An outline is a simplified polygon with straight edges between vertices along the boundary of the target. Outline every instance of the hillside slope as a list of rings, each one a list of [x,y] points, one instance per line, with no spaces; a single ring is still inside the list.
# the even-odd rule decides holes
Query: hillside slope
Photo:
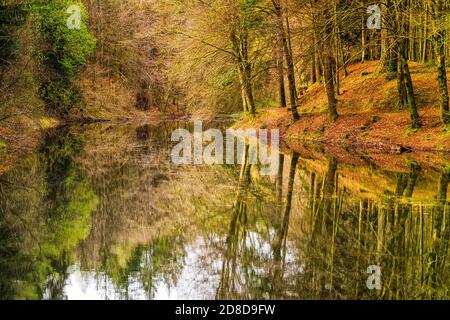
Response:
[[[390,81],[386,79],[386,75],[379,72],[377,62],[352,65],[349,69],[350,74],[342,80],[341,93],[338,97],[338,111],[340,115],[339,120],[335,123],[329,123],[326,108],[326,96],[323,89],[323,85],[313,85],[299,100],[299,111],[301,115],[301,120],[292,125],[290,111],[286,109],[268,109],[260,111],[255,119],[247,118],[240,121],[236,126],[243,128],[255,127],[260,128],[280,128],[285,141],[300,142],[315,142],[338,145],[347,146],[361,150],[371,149],[391,151],[401,149],[410,149],[416,151],[441,151],[450,152],[450,129],[443,126],[440,119],[438,88],[435,67],[411,63],[411,69],[421,118],[422,128],[418,130],[410,130],[410,118],[408,110],[398,110],[396,99],[397,83],[395,79]]]

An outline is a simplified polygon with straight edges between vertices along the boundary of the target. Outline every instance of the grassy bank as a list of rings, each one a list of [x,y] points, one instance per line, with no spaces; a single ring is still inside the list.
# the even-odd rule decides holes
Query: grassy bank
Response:
[[[389,152],[416,151],[437,151],[450,152],[450,128],[444,127],[440,121],[438,87],[434,66],[427,66],[411,63],[412,76],[419,105],[422,127],[418,130],[411,130],[409,111],[398,109],[397,98],[397,80],[386,80],[386,75],[379,72],[377,61],[363,64],[352,65],[349,69],[349,75],[343,79],[338,100],[338,111],[340,116],[337,122],[330,124],[326,111],[326,96],[321,84],[313,85],[299,100],[299,111],[301,115],[300,121],[292,124],[290,111],[286,109],[268,109],[260,111],[255,118],[245,117],[235,126],[243,128],[280,128],[284,140],[288,145],[307,143],[318,143],[326,145],[334,145],[352,149],[362,153],[374,150]]]

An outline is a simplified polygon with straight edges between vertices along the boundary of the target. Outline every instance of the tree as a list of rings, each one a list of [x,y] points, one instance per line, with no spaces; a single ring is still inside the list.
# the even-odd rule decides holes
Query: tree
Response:
[[[411,128],[416,129],[420,127],[420,122],[414,90],[413,83],[408,62],[408,30],[410,26],[407,18],[410,7],[410,3],[405,0],[395,0],[393,4],[395,9],[396,19],[395,17],[396,36],[397,64],[397,77],[399,101],[400,105],[403,106],[407,104],[409,108],[411,120]]]
[[[338,118],[337,107],[337,103],[334,79],[334,66],[336,62],[333,52],[333,31],[334,23],[331,5],[328,1],[324,1],[319,9],[318,7],[318,18],[320,27],[319,34],[320,34],[319,45],[323,67],[325,87],[328,103],[328,107],[329,117],[332,122],[335,122]]]
[[[276,60],[278,80],[279,90],[279,99],[280,107],[285,108],[287,107],[287,103],[285,85],[285,63],[284,48],[285,36],[281,8],[279,5],[278,10],[276,6],[280,2],[276,0],[272,0],[275,10],[276,40]],[[281,28],[279,27],[281,23]]]
[[[289,40],[290,34],[286,32],[283,20],[283,8],[281,4],[281,0],[272,0],[276,16],[277,26],[277,33],[282,45],[283,50],[287,66],[288,81],[289,85],[290,101],[290,106],[292,115],[294,122],[300,119],[297,108],[298,101],[298,97],[295,77],[294,62],[291,49],[289,45]],[[286,23],[288,23],[290,17],[286,16]]]
[[[37,30],[44,44],[42,49],[43,61],[43,65],[41,75],[41,93],[49,112],[60,117],[69,117],[80,112],[82,108],[81,103],[81,95],[78,89],[72,84],[71,80],[79,75],[80,68],[86,64],[88,58],[93,52],[96,45],[96,38],[89,32],[87,24],[88,13],[81,1],[74,2],[81,8],[81,17],[80,30],[67,28],[67,10],[73,2],[66,0],[60,0],[50,1],[40,0],[32,3],[31,10],[35,19]]]
[[[431,10],[433,21],[433,41],[437,66],[440,97],[441,102],[440,103],[442,122],[446,125],[450,124],[450,120],[449,97],[447,76],[446,63],[446,52],[445,50],[447,33],[445,24],[446,22],[446,16],[445,14],[449,8],[448,2],[444,0],[431,0]]]
[[[245,18],[243,18],[244,12],[240,12],[240,13],[232,24],[230,35],[235,61],[238,72],[243,94],[243,99],[244,111],[248,112],[252,115],[256,115],[256,107],[253,93],[252,76],[252,65],[249,59],[249,31],[245,22]]]

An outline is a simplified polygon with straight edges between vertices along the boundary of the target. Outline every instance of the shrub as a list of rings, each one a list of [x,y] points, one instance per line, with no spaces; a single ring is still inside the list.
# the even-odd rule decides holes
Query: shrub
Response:
[[[71,77],[77,75],[78,68],[82,66],[86,63],[86,59],[94,50],[96,43],[95,37],[88,31],[86,22],[88,14],[81,1],[55,0],[48,1],[40,0],[36,6],[35,15],[39,30],[46,47],[44,54],[46,62],[53,65],[58,71],[63,72],[65,76]],[[66,24],[69,17],[66,9],[75,4],[81,8],[82,18],[80,29],[69,29]]]
[[[95,37],[88,31],[86,22],[88,16],[87,11],[80,0],[36,0],[32,8],[32,12],[42,44],[41,94],[47,106],[47,110],[57,116],[67,117],[80,111],[82,102],[81,95],[78,89],[72,85],[71,79],[78,76],[79,69],[86,63],[86,59],[94,50],[96,43]],[[66,10],[73,5],[78,5],[81,10],[81,20],[80,29],[71,29],[66,25],[70,15]]]

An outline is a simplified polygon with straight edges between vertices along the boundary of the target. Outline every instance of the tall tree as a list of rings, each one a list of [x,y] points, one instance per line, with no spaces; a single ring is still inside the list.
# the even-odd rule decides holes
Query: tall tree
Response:
[[[448,12],[449,6],[448,1],[442,0],[431,0],[431,9],[433,20],[433,41],[437,66],[440,97],[440,103],[442,122],[446,125],[450,124],[449,94],[448,87],[446,64],[446,53],[445,51],[447,34],[446,29],[446,12]]]
[[[319,46],[321,53],[321,57],[323,65],[323,69],[326,93],[328,102],[328,110],[330,121],[335,122],[338,118],[337,103],[334,79],[334,66],[336,62],[333,52],[333,45],[334,35],[333,37],[334,23],[332,5],[329,1],[322,2],[322,3],[322,4],[318,12],[319,26],[322,28],[319,31],[320,37],[319,42]]]
[[[241,24],[241,20],[239,19],[236,24],[232,27],[230,35],[234,55],[239,75],[239,78],[242,86],[244,111],[247,111],[254,115],[256,114],[256,107],[254,98],[253,94],[252,77],[252,66],[249,60],[249,37],[248,32],[245,27]]]
[[[408,38],[409,22],[407,18],[409,18],[410,2],[407,0],[396,0],[394,3],[396,11],[396,24],[397,30],[396,34],[398,62],[397,74],[399,100],[401,106],[408,105],[411,119],[411,127],[415,129],[420,128],[420,122],[414,90],[411,74],[408,62]]]
[[[280,0],[271,0],[274,7],[277,20],[277,33],[281,40],[282,45],[287,66],[287,72],[289,88],[290,100],[290,105],[292,116],[295,121],[299,120],[300,118],[297,108],[298,104],[298,98],[295,75],[294,62],[291,49],[289,45],[290,39],[287,38],[290,37],[290,33],[287,33],[284,24],[283,12],[283,8]],[[288,16],[286,16],[286,23],[289,24]]]

